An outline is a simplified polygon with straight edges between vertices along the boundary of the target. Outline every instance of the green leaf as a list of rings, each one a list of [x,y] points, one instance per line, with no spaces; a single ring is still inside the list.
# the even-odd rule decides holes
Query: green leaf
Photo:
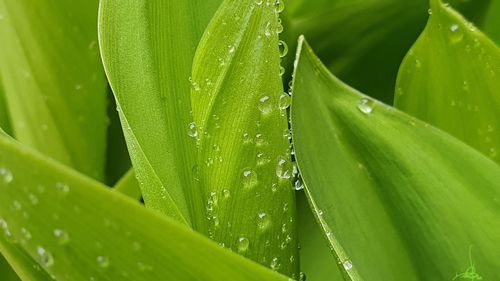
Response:
[[[323,232],[318,225],[314,216],[303,193],[299,193],[297,197],[297,208],[298,230],[300,249],[300,264],[301,270],[308,281],[322,281],[326,280],[331,281],[340,281],[344,280],[337,265],[335,260],[331,254],[328,241],[324,237]]]
[[[14,264],[21,263],[28,264],[29,258],[37,262],[25,267],[25,271],[38,272],[33,268],[40,264],[40,274],[45,273],[58,280],[177,280],[181,281],[188,280],[287,280],[289,279],[235,254],[223,249],[213,242],[171,219],[148,209],[136,202],[56,163],[17,144],[5,137],[0,137],[0,192],[0,215],[4,234],[9,240],[0,240],[0,251]],[[37,279],[32,276],[24,280],[46,280],[46,278]]]
[[[291,186],[292,168],[290,157],[289,133],[286,112],[290,97],[284,92],[280,75],[280,49],[278,40],[280,1],[228,0],[223,3],[203,36],[194,59],[192,81],[193,136],[197,137],[198,155],[197,177],[202,187],[209,222],[208,236],[243,255],[290,276],[297,277],[298,269],[295,222],[295,205],[294,192]]]
[[[395,103],[397,107],[414,116],[446,131],[477,149],[486,155],[500,163],[498,152],[500,145],[500,49],[483,34],[450,7],[433,0],[432,13],[426,28],[418,40],[408,53],[401,67],[398,78]]]
[[[16,273],[13,270],[2,255],[0,253],[0,279],[4,281],[16,281],[20,280]]]
[[[451,280],[459,274],[474,271],[486,280],[499,280],[500,248],[500,167],[480,153],[447,134],[395,109],[370,99],[346,85],[330,74],[305,43],[299,51],[294,87],[292,113],[292,127],[298,165],[305,183],[308,197],[317,217],[348,280]]]
[[[192,119],[190,112],[191,108],[189,78],[195,50],[203,31],[221,0],[208,0],[185,1],[171,0],[135,1],[101,0],[99,24],[100,46],[107,75],[114,92],[133,164],[140,183],[146,206],[170,215],[174,215],[201,231],[205,229],[204,211],[199,189],[193,178],[192,170],[195,165],[195,144],[193,139],[188,136],[188,126]]]
[[[500,45],[500,0],[491,0],[491,1],[485,20],[484,24],[484,29],[486,33],[487,34],[498,44],[496,45]]]
[[[131,198],[137,200],[141,199],[142,194],[141,193],[139,184],[137,181],[134,170],[130,169],[118,182],[114,187],[114,190],[126,195]]]
[[[12,123],[13,136],[20,141],[57,160],[99,180],[103,180],[106,137],[106,83],[99,56],[97,43],[96,20],[97,0],[60,1],[44,0],[37,1],[25,0],[14,1],[0,0],[0,36],[2,40],[2,50],[0,54],[0,74],[3,80],[7,103]]]

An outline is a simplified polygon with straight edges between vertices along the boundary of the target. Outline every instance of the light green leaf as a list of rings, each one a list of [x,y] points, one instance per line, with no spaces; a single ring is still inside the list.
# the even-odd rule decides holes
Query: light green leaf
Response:
[[[100,280],[180,280],[214,280],[287,280],[289,279],[235,254],[223,249],[213,242],[171,219],[150,210],[130,199],[68,169],[17,144],[5,137],[0,137],[0,192],[0,215],[4,234],[9,240],[0,240],[2,254],[12,263],[26,263],[28,257],[38,262],[24,268],[26,274],[37,271],[33,268],[40,264],[40,272],[45,272],[57,280],[73,280],[77,281]],[[44,280],[31,277],[24,280]],[[19,251],[10,251],[13,247]]]
[[[4,281],[18,281],[20,280],[16,273],[13,270],[2,255],[0,253],[0,279]]]
[[[395,109],[370,99],[344,84],[328,72],[305,43],[299,51],[293,94],[292,123],[295,149],[299,168],[306,185],[306,191],[312,207],[348,280],[451,280],[459,274],[474,271],[485,280],[499,280],[500,247],[500,166],[451,136]]]
[[[243,255],[290,276],[297,277],[298,271],[295,220],[295,205],[294,192],[291,186],[292,168],[290,157],[286,108],[289,104],[289,96],[284,93],[280,73],[280,50],[278,38],[279,25],[278,20],[282,1],[227,0],[223,3],[204,34],[194,59],[192,81],[193,136],[197,137],[199,151],[198,156],[197,177],[202,187],[209,221],[208,236]]]
[[[190,112],[191,108],[189,78],[195,50],[203,31],[221,0],[198,0],[194,1],[162,0],[145,1],[127,0],[101,0],[99,24],[100,44],[105,68],[121,114],[122,123],[133,163],[140,183],[146,206],[150,207],[171,215],[172,209],[177,209],[184,220],[202,232],[205,228],[204,211],[199,189],[193,179],[192,170],[195,165],[195,144],[193,139],[188,136],[188,126],[192,119]]]
[[[486,155],[500,163],[498,152],[500,145],[500,49],[483,34],[448,6],[433,0],[432,13],[426,28],[406,57],[399,72],[396,94],[396,106],[406,112],[446,131],[477,149]]]
[[[98,53],[96,23],[97,0],[60,1],[44,0],[35,1],[27,0],[12,1],[8,0],[0,0],[0,38],[2,38],[2,50],[0,54],[0,73],[3,79],[7,103],[12,123],[13,134],[15,138],[47,155],[96,179],[103,180],[106,134],[106,83]]]

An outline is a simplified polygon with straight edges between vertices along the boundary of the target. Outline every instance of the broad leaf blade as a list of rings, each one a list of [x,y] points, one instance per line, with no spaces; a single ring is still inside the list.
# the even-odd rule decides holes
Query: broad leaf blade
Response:
[[[9,233],[10,241],[2,241],[2,253],[16,264],[20,255],[14,251],[10,251],[8,247],[15,246],[41,265],[42,270],[58,280],[178,280],[287,280],[287,278],[219,247],[215,243],[180,224],[146,208],[132,200],[39,155],[18,145],[4,137],[0,137],[0,165],[2,172],[0,179],[0,213],[4,233]],[[31,264],[31,271],[37,264]]]
[[[310,202],[345,273],[353,280],[451,280],[459,273],[473,270],[485,280],[499,279],[500,249],[500,169],[494,162],[447,134],[385,105],[371,100],[331,76],[305,43],[300,51],[295,77],[292,114],[292,124],[297,160]]]
[[[190,87],[188,80],[195,50],[203,31],[220,1],[214,0],[179,1],[175,0],[134,1],[102,0],[100,10],[100,44],[105,68],[121,114],[122,123],[136,173],[139,179],[146,205],[168,214],[172,208],[171,201],[175,204],[184,219],[192,222],[194,228],[203,231],[205,222],[201,199],[198,188],[193,179],[192,170],[195,164],[195,147],[194,140],[188,136],[188,126],[192,119],[190,114],[191,104],[189,95]]]
[[[97,45],[96,22],[97,0],[61,1],[42,0],[38,1],[22,0],[18,1],[2,0],[0,4],[0,13],[3,18],[0,22],[0,36],[2,40],[2,50],[0,54],[0,70],[4,85],[8,108],[12,122],[13,136],[20,141],[61,162],[99,180],[103,179],[106,136],[106,82],[99,57]]]
[[[289,97],[284,93],[280,73],[280,53],[278,40],[280,1],[227,0],[223,3],[202,38],[194,60],[192,80],[193,136],[197,137],[199,151],[198,156],[197,177],[203,189],[209,223],[208,235],[229,248],[289,276],[296,277],[298,273],[297,246],[295,228],[295,202],[290,180],[292,173],[290,158],[286,109]]]
[[[500,49],[483,34],[448,6],[441,4],[437,0],[432,2],[432,13],[426,28],[405,59],[399,73],[396,94],[396,106],[404,111],[446,131],[472,146],[499,163],[500,133]]]

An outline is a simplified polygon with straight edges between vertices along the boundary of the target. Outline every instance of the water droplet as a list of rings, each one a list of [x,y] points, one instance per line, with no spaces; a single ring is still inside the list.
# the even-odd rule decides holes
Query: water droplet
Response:
[[[249,168],[246,169],[245,168],[242,174],[242,184],[244,188],[249,189],[253,188],[258,185],[258,177],[256,172]]]
[[[271,162],[271,159],[263,153],[261,152],[260,152],[256,154],[257,160],[257,165],[259,166],[263,166]]]
[[[280,57],[285,57],[288,53],[288,45],[284,42],[285,41],[279,40],[278,47],[279,45],[279,49]]]
[[[371,100],[367,98],[363,98],[358,102],[358,106],[359,111],[365,114],[370,114],[373,112],[374,106],[374,101]]]
[[[272,33],[271,30],[271,23],[269,22],[267,22],[265,27],[264,30],[264,34],[266,37],[270,37]]]
[[[242,136],[243,142],[244,144],[248,144],[252,142],[252,139],[248,133],[244,133]]]
[[[259,231],[263,232],[267,230],[271,227],[272,223],[271,218],[264,212],[260,212],[257,217],[257,226],[259,230]]]
[[[192,77],[189,77],[189,81],[191,84],[192,89],[197,92],[199,92],[201,89],[200,84],[195,81],[193,81]]]
[[[137,266],[139,270],[140,271],[144,272],[145,271],[151,271],[153,270],[153,266],[147,264],[141,263],[143,262],[139,262],[138,261]]]
[[[23,227],[22,229],[21,227],[21,234],[26,241],[28,241],[32,239],[32,235],[31,234],[27,229]]]
[[[56,189],[61,193],[66,194],[70,192],[70,188],[68,184],[61,182],[57,182],[56,185]]]
[[[261,97],[259,101],[259,105],[258,107],[261,112],[265,114],[270,113],[272,110],[272,104],[269,96],[266,95],[266,96]]]
[[[463,38],[464,34],[459,25],[455,24],[454,24],[450,26],[450,32],[449,36],[450,40],[452,43],[456,43],[460,42]]]
[[[22,206],[20,202],[16,200],[15,199],[12,203],[12,208],[17,211],[21,210],[22,208]]]
[[[284,67],[282,66],[280,66],[279,72],[279,76],[283,76],[284,75],[286,71]]]
[[[429,15],[432,15],[432,10],[430,7],[427,11]]]
[[[68,233],[66,231],[59,229],[54,229],[53,234],[59,244],[66,244],[70,241]]]
[[[304,185],[301,179],[297,179],[295,182],[294,187],[296,191],[299,191],[304,189]]]
[[[280,269],[281,265],[280,259],[277,257],[276,257],[272,259],[270,266],[272,270],[277,271]]]
[[[494,148],[490,148],[489,153],[490,158],[496,158],[498,154],[496,149]]]
[[[188,126],[188,135],[193,138],[197,138],[198,136],[197,126],[196,126],[195,122],[191,122]]]
[[[258,6],[261,6],[263,2],[263,0],[255,0],[255,4]]]
[[[109,267],[110,263],[109,258],[104,256],[98,256],[96,259],[97,263],[101,268],[105,268]]]
[[[49,251],[44,248],[40,246],[37,247],[38,260],[41,265],[45,267],[50,267],[54,264],[54,260],[53,256]]]
[[[276,167],[276,174],[278,178],[285,179],[290,179],[292,176],[292,170],[293,168],[291,162],[287,159],[283,157],[280,156],[278,159],[278,163]]]
[[[229,53],[234,53],[236,49],[234,45],[229,45],[228,48]]]
[[[223,189],[222,191],[224,199],[229,199],[231,197],[231,193],[229,189]]]
[[[306,281],[307,278],[305,273],[303,272],[301,272],[299,273],[299,277],[298,281]]]
[[[285,93],[281,95],[279,101],[279,108],[283,110],[287,109],[291,104],[291,97],[287,94]]]
[[[262,147],[266,145],[267,143],[267,142],[264,137],[263,134],[259,134],[261,133],[257,134],[256,133],[255,140],[255,145],[258,147]]]
[[[245,237],[239,237],[237,247],[238,253],[242,254],[247,252],[249,248],[249,243],[250,245],[249,239]]]
[[[353,265],[351,261],[348,260],[343,262],[343,266],[345,270],[351,270],[353,267]]]
[[[14,178],[12,173],[9,169],[5,168],[0,168],[0,178],[1,178],[3,183],[6,184],[8,184],[12,182]]]

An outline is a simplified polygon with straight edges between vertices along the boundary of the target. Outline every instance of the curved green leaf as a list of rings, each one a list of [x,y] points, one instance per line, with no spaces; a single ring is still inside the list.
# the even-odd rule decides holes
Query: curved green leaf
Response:
[[[103,180],[106,137],[106,82],[99,57],[97,45],[96,22],[97,0],[60,1],[44,0],[37,1],[25,0],[14,1],[0,0],[0,36],[2,40],[2,50],[0,54],[0,73],[3,80],[13,133],[16,139],[63,163],[72,167],[96,179]]]
[[[40,265],[41,272],[45,272],[57,280],[73,280],[77,281],[100,280],[177,280],[181,281],[202,280],[206,281],[233,280],[287,280],[289,279],[228,251],[223,249],[208,239],[169,218],[145,208],[137,202],[107,188],[25,148],[4,137],[0,137],[0,215],[3,232],[9,240],[0,240],[0,249],[11,263],[17,263],[24,258],[25,264],[29,257],[36,262],[23,270],[35,272],[34,266]],[[26,278],[26,280],[46,280],[44,279]],[[14,246],[19,252],[11,251]]]
[[[203,189],[208,219],[208,235],[225,246],[289,276],[296,277],[298,273],[297,246],[295,228],[295,207],[294,192],[291,186],[292,167],[290,158],[286,110],[289,98],[284,92],[280,75],[280,52],[278,40],[280,1],[228,0],[223,3],[204,34],[194,59],[192,81],[193,136],[197,137],[198,153],[197,177]]]
[[[459,274],[475,272],[485,280],[496,280],[500,278],[500,247],[500,166],[451,136],[399,111],[370,99],[344,84],[328,72],[305,42],[299,52],[295,78],[292,111],[292,127],[298,165],[305,183],[308,198],[339,262],[349,280],[454,280],[461,280]]]
[[[172,208],[171,203],[174,203],[184,219],[196,229],[203,231],[205,227],[203,204],[200,200],[199,189],[193,179],[192,170],[195,164],[195,141],[188,136],[188,126],[192,119],[190,112],[191,106],[189,94],[190,86],[188,81],[195,50],[203,31],[221,0],[209,0],[183,1],[173,0],[135,1],[101,0],[99,24],[100,44],[105,68],[121,114],[122,123],[136,173],[139,180],[146,205],[168,214]]]
[[[500,112],[500,49],[483,34],[447,5],[442,4],[437,0],[432,2],[432,13],[426,28],[406,57],[399,72],[396,94],[396,106],[406,112],[446,131],[472,146],[491,158],[500,163]]]

